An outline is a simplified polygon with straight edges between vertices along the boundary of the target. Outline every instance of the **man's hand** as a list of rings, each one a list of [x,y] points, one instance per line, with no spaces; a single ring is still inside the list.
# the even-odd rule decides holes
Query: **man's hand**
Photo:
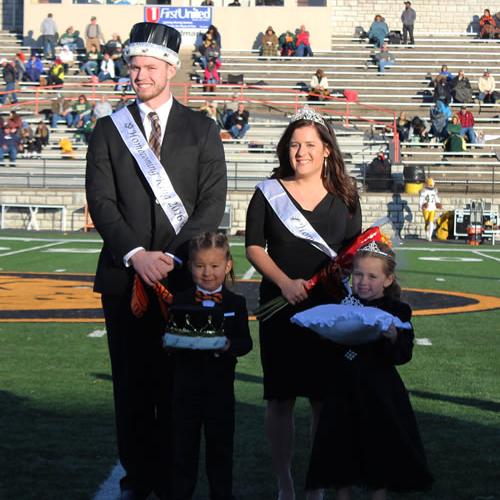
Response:
[[[130,260],[135,270],[147,285],[152,286],[162,279],[167,277],[168,273],[174,268],[174,262],[172,257],[166,255],[160,251],[152,251],[140,250],[132,256]]]

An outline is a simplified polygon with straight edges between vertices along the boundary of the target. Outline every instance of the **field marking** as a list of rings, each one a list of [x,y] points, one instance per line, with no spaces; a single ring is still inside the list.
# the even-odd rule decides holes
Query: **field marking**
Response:
[[[119,483],[120,479],[126,474],[119,462],[116,463],[107,479],[100,485],[99,489],[93,498],[93,500],[118,500],[120,496],[120,492]]]
[[[415,342],[417,345],[430,346],[432,345],[432,341],[428,338],[417,338],[416,337]]]
[[[106,333],[106,329],[97,329],[99,330],[95,330],[88,334],[87,336],[91,338],[99,338],[105,336],[107,332]]]
[[[476,258],[470,257],[466,257],[436,256],[422,256],[417,258],[419,259],[417,260],[428,261],[451,262],[455,263],[458,262],[483,262],[483,259]]]
[[[41,245],[27,248],[1,254],[0,253],[0,257],[8,256],[17,254],[24,253],[36,250],[39,250],[43,248],[54,247],[52,246],[60,245],[65,243],[65,241],[60,241],[60,240],[55,242],[49,243],[45,245]]]
[[[476,250],[473,253],[496,261],[500,261],[500,258],[494,257],[480,252]]]
[[[242,279],[246,280],[251,279],[253,275],[254,275],[256,271],[254,267],[252,265],[244,274],[242,277]]]
[[[44,241],[51,242],[60,241],[74,243],[102,243],[102,239],[72,239],[50,238],[34,238],[12,237],[0,236],[0,241],[12,241],[35,242],[40,242]]]
[[[102,250],[99,248],[80,248],[82,249],[74,248],[50,248],[46,250],[44,250],[44,253],[63,253],[86,254],[91,254],[98,253]]]
[[[400,247],[396,247],[392,249],[396,251],[405,250],[414,251],[437,252],[471,252],[473,253],[478,250],[466,247],[462,248],[457,248],[437,247],[439,248],[431,247],[406,247],[402,246]],[[492,248],[489,247],[484,251],[496,253],[500,253],[500,249]]]

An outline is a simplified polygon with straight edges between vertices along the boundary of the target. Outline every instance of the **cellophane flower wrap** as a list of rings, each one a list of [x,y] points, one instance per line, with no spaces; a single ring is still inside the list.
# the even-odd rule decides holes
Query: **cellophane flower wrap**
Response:
[[[340,300],[345,294],[345,288],[342,280],[351,273],[354,254],[361,248],[373,241],[378,242],[383,242],[390,245],[390,240],[381,231],[379,226],[374,226],[369,228],[359,235],[350,245],[343,249],[307,282],[306,289],[309,294],[317,285],[321,285],[328,296],[335,300]],[[283,296],[278,296],[257,308],[254,312],[257,319],[265,321],[284,308],[289,304]]]

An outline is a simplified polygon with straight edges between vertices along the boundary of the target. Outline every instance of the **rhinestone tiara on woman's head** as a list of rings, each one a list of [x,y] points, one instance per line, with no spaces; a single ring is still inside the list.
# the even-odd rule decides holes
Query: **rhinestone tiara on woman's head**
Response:
[[[290,117],[290,123],[292,123],[301,120],[312,121],[321,125],[326,126],[326,122],[321,115],[311,108],[306,105],[304,107],[298,110],[295,114]]]

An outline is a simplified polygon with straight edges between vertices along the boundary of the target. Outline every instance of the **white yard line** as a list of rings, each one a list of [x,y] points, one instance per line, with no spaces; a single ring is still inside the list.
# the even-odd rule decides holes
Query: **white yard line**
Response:
[[[0,257],[8,256],[13,255],[19,254],[41,249],[44,248],[52,247],[58,245],[65,244],[66,242],[67,241],[63,241],[59,240],[59,241],[54,242],[43,245],[36,246],[5,253],[0,254]]]
[[[72,239],[50,238],[32,238],[14,237],[10,237],[0,236],[0,241],[17,241],[34,242],[38,241],[39,242],[45,241],[50,242],[56,242],[63,241],[69,243],[98,243],[102,244],[102,239]]]
[[[484,257],[500,262],[500,258],[495,257],[488,255],[476,250],[476,251],[472,252],[475,254]],[[488,251],[490,251],[489,249]]]
[[[446,248],[444,247],[436,248],[428,246],[424,247],[410,247],[401,246],[392,248],[396,251],[405,250],[415,251],[438,252],[471,252],[473,253],[477,250],[466,248]],[[489,252],[500,253],[500,249],[496,249],[488,247],[485,251]]]
[[[254,267],[252,265],[244,274],[242,277],[242,279],[246,280],[251,279],[254,275],[256,271]]]
[[[125,472],[119,463],[117,463],[112,470],[110,474],[106,480],[100,485],[99,489],[92,500],[118,500],[120,496],[120,492],[119,483],[120,479],[124,476]]]

